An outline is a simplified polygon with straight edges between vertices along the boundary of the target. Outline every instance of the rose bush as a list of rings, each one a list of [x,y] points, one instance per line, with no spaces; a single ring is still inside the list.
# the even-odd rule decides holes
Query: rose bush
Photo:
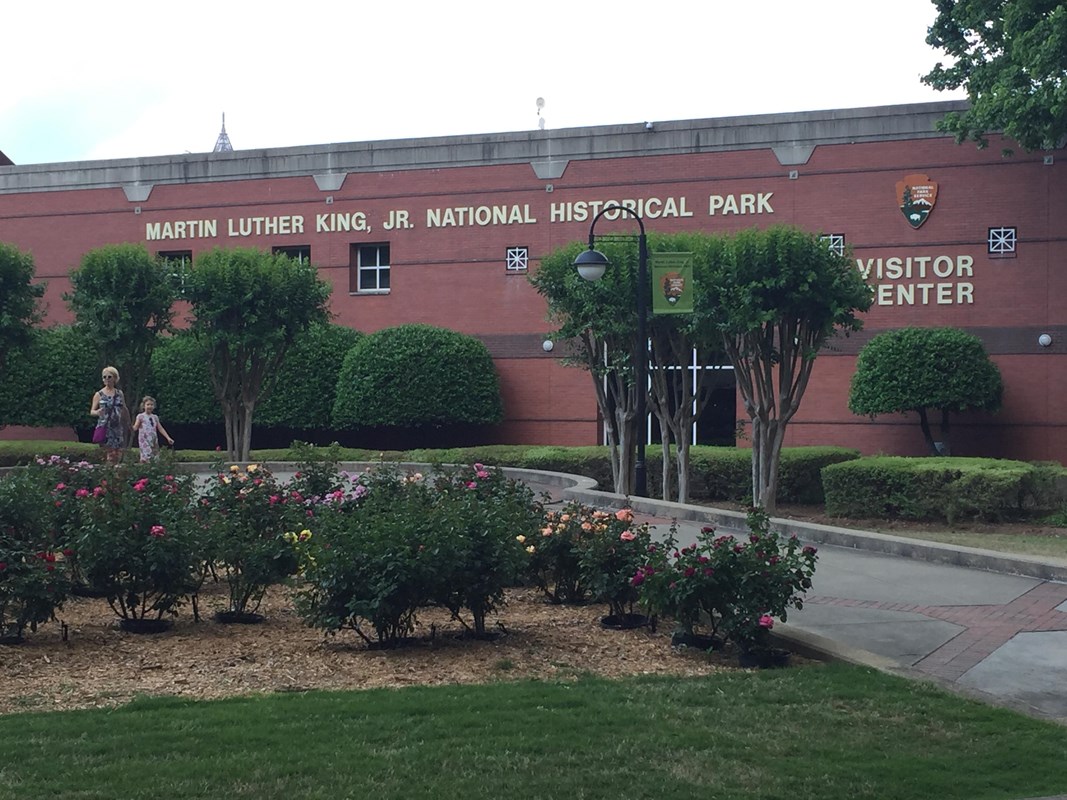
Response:
[[[287,524],[284,499],[286,494],[269,469],[256,463],[243,467],[235,465],[214,471],[197,503],[197,512],[205,537],[207,560],[228,586],[228,607],[219,619],[249,619],[258,609],[267,588],[295,573],[297,565],[294,549],[283,537]]]
[[[721,547],[726,543],[734,544],[731,537],[714,538],[714,528],[706,527],[701,532],[696,543],[678,548],[672,531],[661,544],[650,544],[646,563],[637,570],[631,581],[638,589],[641,602],[652,614],[665,615],[674,619],[680,633],[690,637],[705,636],[715,639],[720,635],[720,626],[733,598],[730,566],[723,563]]]
[[[201,556],[204,546],[193,511],[194,485],[192,476],[170,473],[171,466],[160,461],[141,464],[102,465],[93,470],[94,485],[63,498],[61,502],[73,504],[76,515],[76,529],[66,532],[81,575],[88,584],[105,596],[114,611],[123,620],[160,619],[166,614],[176,613],[177,607],[196,591],[203,564]]]
[[[634,512],[627,507],[614,513],[580,508],[576,510],[583,521],[581,525],[584,535],[580,540],[579,558],[582,581],[589,589],[592,597],[609,605],[609,615],[618,618],[631,614],[639,598],[638,586],[634,585],[633,579],[638,570],[646,563],[652,543],[651,532],[648,523],[635,523]]]
[[[443,521],[450,520],[451,534],[447,540],[452,568],[451,574],[443,577],[436,601],[450,610],[455,618],[466,625],[461,613],[465,609],[471,613],[473,634],[480,637],[486,636],[486,617],[504,603],[505,589],[516,584],[526,564],[525,533],[535,530],[543,511],[531,490],[523,483],[507,478],[498,470],[477,463],[470,467],[441,472],[434,480],[436,516]]]
[[[802,609],[804,593],[811,587],[817,556],[815,547],[802,545],[796,536],[784,537],[770,527],[768,515],[761,508],[750,508],[747,515],[748,535],[736,538],[728,535],[715,537],[713,528],[703,528],[694,544],[677,549],[672,534],[662,547],[653,546],[645,563],[635,572],[632,581],[640,589],[642,602],[653,612],[673,616],[682,632],[696,635],[706,629],[710,636],[722,635],[745,653],[765,652],[771,648],[770,632],[776,618],[786,622],[789,609]]]
[[[68,597],[70,590],[69,558],[73,551],[62,545],[55,527],[54,506],[49,489],[55,489],[54,477],[37,464],[14,473],[0,482],[0,639],[21,640],[26,627],[35,632],[38,625],[51,620]]]
[[[588,587],[584,581],[581,563],[581,550],[584,540],[593,534],[594,524],[600,524],[600,520],[593,518],[594,510],[572,501],[559,511],[546,510],[536,535],[517,534],[517,539],[526,549],[529,554],[527,576],[546,596],[552,603],[580,603],[588,597]]]
[[[295,596],[297,611],[307,624],[333,634],[348,628],[369,644],[381,647],[396,647],[409,636],[415,625],[418,610],[429,603],[440,591],[438,581],[453,570],[452,553],[445,540],[447,529],[436,516],[431,489],[425,482],[402,477],[389,470],[365,480],[366,491],[357,506],[320,507],[306,536],[296,535],[302,582]]]

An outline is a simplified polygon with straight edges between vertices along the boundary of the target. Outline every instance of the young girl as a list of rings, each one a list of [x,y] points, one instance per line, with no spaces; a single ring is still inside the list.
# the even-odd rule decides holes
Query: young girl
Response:
[[[174,440],[162,425],[154,411],[155,407],[155,399],[150,396],[145,396],[142,401],[142,411],[138,415],[133,426],[133,430],[137,431],[141,462],[147,462],[153,460],[158,456],[159,446],[157,431],[173,446]]]

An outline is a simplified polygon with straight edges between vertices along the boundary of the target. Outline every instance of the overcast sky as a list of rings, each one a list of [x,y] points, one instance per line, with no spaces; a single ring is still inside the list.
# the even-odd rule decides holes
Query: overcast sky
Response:
[[[8,3],[0,15],[0,150],[17,164],[207,152],[213,148],[225,113],[227,131],[236,150],[458,134],[537,130],[539,96],[546,128],[705,118],[959,99],[964,93],[936,93],[919,80],[944,55],[925,44],[926,30],[936,16],[932,0],[660,0],[597,2],[586,0],[395,2],[304,0],[286,4],[217,0],[104,0],[100,3],[58,1]]]

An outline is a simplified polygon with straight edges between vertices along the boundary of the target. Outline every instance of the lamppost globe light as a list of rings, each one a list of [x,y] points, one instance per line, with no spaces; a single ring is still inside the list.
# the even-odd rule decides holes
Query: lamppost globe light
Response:
[[[607,258],[603,253],[591,248],[579,254],[574,263],[580,276],[587,281],[594,282],[600,280],[604,274],[609,263]]]

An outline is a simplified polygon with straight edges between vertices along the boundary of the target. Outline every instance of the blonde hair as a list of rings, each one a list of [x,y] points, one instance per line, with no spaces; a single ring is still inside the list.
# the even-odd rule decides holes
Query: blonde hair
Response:
[[[119,381],[119,372],[115,367],[111,366],[106,366],[101,370],[102,374],[112,374],[117,382]]]

